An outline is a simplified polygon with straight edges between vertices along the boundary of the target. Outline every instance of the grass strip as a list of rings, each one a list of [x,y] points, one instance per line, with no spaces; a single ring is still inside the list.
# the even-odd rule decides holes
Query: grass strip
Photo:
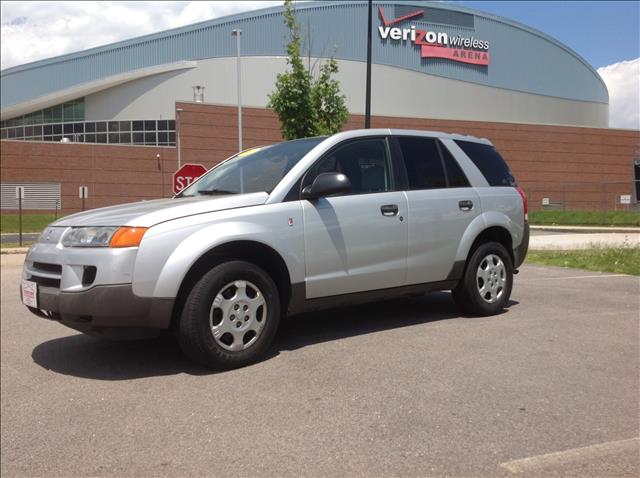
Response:
[[[527,255],[526,261],[532,263],[572,268],[577,268],[603,272],[621,273],[640,276],[640,248],[593,248],[584,250],[545,250],[529,251]]]
[[[40,232],[48,225],[55,220],[55,214],[23,214],[22,221],[23,233],[36,233]],[[0,233],[19,233],[19,219],[17,214],[4,214],[0,216]]]
[[[617,226],[640,227],[640,211],[555,211],[533,211],[529,212],[529,220],[532,225],[555,225],[564,226],[568,225],[583,226]]]

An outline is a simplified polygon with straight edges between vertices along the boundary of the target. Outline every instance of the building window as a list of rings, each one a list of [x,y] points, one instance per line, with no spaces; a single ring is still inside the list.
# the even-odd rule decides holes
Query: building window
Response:
[[[74,121],[42,122],[38,124],[28,123],[28,126],[16,126],[14,118],[2,122],[0,129],[1,139],[33,141],[60,141],[65,137],[71,142],[107,144],[121,144],[155,146],[175,146],[175,120],[94,121],[83,121],[76,117]],[[78,105],[68,108],[61,105],[40,111],[40,116],[27,115],[20,120],[24,122],[27,116],[44,120],[66,115],[65,111],[72,115],[84,114],[84,103],[79,111]]]

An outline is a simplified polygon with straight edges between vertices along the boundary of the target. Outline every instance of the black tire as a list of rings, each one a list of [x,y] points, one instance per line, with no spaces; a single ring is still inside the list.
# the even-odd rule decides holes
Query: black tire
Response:
[[[453,298],[462,311],[471,315],[486,316],[498,314],[504,309],[508,302],[511,294],[513,283],[513,266],[511,258],[504,246],[496,242],[488,242],[480,245],[473,251],[466,264],[464,275],[457,287],[452,292]],[[484,298],[480,291],[480,287],[484,285],[484,279],[476,277],[482,264],[488,270],[493,266],[495,274],[489,278],[489,289],[485,294]],[[493,261],[487,261],[487,257],[498,257],[504,266],[501,270]],[[505,282],[501,284],[500,280],[501,275],[503,270]],[[492,289],[490,284],[497,284],[497,289]]]
[[[204,275],[193,287],[186,300],[176,332],[179,345],[185,354],[193,360],[212,369],[223,370],[241,367],[256,361],[265,354],[274,339],[280,319],[280,301],[277,287],[269,275],[256,265],[243,261],[229,261],[216,266]],[[254,285],[261,291],[267,311],[261,319],[265,321],[254,342],[243,350],[228,350],[220,341],[223,337],[215,340],[210,323],[213,303],[218,294],[222,294],[228,285],[237,281],[245,281]],[[236,320],[241,324],[242,319],[232,319],[232,325]],[[235,343],[235,336],[231,337]]]

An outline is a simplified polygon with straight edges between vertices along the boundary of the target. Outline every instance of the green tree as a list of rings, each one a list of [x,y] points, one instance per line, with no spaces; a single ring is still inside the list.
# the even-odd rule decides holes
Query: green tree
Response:
[[[339,82],[332,76],[338,73],[338,65],[333,57],[321,66],[318,78],[314,79],[310,71],[305,68],[301,53],[301,41],[300,28],[295,18],[291,0],[285,0],[284,17],[290,36],[287,48],[289,69],[277,76],[274,92],[269,95],[268,106],[276,112],[280,120],[282,134],[285,139],[292,139],[338,133],[349,116],[345,103],[345,96],[340,93]]]

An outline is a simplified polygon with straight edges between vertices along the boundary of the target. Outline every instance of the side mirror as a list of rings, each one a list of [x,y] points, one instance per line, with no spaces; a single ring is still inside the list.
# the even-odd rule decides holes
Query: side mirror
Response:
[[[310,186],[305,187],[302,191],[302,198],[311,200],[312,199],[340,194],[348,193],[352,191],[352,186],[347,176],[341,173],[333,172],[327,172],[318,175]]]

